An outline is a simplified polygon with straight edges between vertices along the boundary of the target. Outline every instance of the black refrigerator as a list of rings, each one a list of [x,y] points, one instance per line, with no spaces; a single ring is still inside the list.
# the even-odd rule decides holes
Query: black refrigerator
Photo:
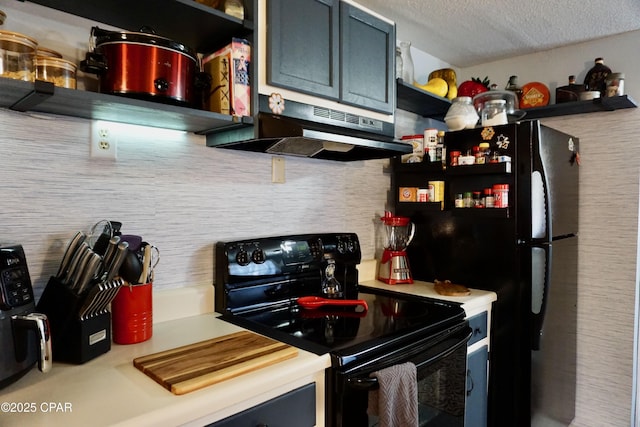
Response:
[[[414,279],[427,281],[448,280],[474,288],[494,291],[498,296],[493,308],[489,359],[488,426],[505,426],[549,425],[552,421],[568,426],[575,415],[578,227],[578,138],[542,125],[536,119],[501,126],[485,127],[446,133],[445,144],[447,155],[444,162],[404,164],[394,159],[392,182],[395,194],[395,214],[410,216],[416,225],[416,234],[408,249],[409,262]],[[456,199],[463,195],[507,184],[505,207],[457,207]],[[408,189],[436,187],[444,182],[444,199],[433,202],[404,201]],[[490,154],[469,165],[451,165],[451,152],[459,152],[461,156],[473,156],[479,143],[489,143]]]

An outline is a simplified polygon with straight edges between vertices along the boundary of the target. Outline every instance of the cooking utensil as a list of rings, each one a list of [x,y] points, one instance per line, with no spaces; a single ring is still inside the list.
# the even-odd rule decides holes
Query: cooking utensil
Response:
[[[70,241],[66,249],[57,274],[56,277],[61,280],[62,280],[65,273],[69,267],[71,260],[78,249],[80,245],[86,238],[86,234],[82,231],[78,231],[74,237]]]
[[[88,288],[90,284],[99,274],[101,268],[102,262],[102,257],[98,254],[92,251],[91,251],[88,256],[86,260],[85,265],[79,277],[78,282],[75,286],[76,291],[80,294],[84,293]]]
[[[149,274],[151,266],[152,249],[151,245],[147,243],[143,247],[143,251],[142,270],[141,274],[138,280],[138,283],[148,283],[149,278]]]
[[[83,302],[83,303],[78,311],[78,317],[84,320],[94,307],[98,298],[99,294],[103,291],[103,284],[99,283],[94,286],[90,289]]]
[[[120,242],[120,236],[113,236],[110,240],[103,258],[101,275],[103,279],[106,279],[107,270],[113,261],[117,251],[117,247]]]
[[[103,289],[104,288],[101,296],[96,306],[93,310],[93,315],[98,314],[104,312],[115,297],[120,288],[125,283],[122,278],[118,278],[104,283]]]
[[[75,252],[71,260],[68,270],[64,276],[64,280],[60,280],[67,286],[72,287],[74,277],[76,276],[77,272],[80,267],[79,265],[82,257],[86,255],[86,251],[90,249],[89,244],[84,240],[79,246]]]
[[[143,28],[138,32],[119,32],[106,30],[95,26],[91,29],[90,47],[92,51],[87,53],[87,59],[81,62],[82,71],[98,74],[101,92],[180,104],[191,104],[195,99],[197,68],[197,59],[195,51],[176,41],[157,35],[149,28]]]
[[[107,268],[107,274],[105,280],[108,281],[112,280],[118,273],[121,266],[129,250],[129,245],[127,242],[121,241],[118,245],[112,260]]]
[[[129,250],[136,252],[140,249],[143,240],[141,236],[135,235],[121,235],[120,237],[121,241],[127,242],[129,245]]]
[[[88,268],[88,264],[90,259],[94,253],[90,247],[86,246],[81,246],[81,253],[78,262],[75,269],[70,278],[69,287],[75,291],[75,292],[79,293],[79,286],[81,279]]]
[[[365,300],[332,299],[324,298],[316,296],[307,296],[305,297],[301,297],[297,299],[297,303],[302,307],[306,309],[316,309],[320,307],[329,305],[336,306],[362,306],[364,310],[368,310],[368,306]]]
[[[121,265],[119,270],[119,274],[124,280],[133,284],[137,284],[143,270],[142,265],[135,252],[129,250],[126,255]]]

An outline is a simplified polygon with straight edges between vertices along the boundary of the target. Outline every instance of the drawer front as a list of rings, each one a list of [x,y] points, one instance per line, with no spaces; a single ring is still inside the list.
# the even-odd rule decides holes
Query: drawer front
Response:
[[[316,390],[315,383],[311,383],[274,398],[268,401],[209,425],[209,427],[253,427],[261,425],[267,426],[288,427],[310,427],[315,426],[316,422],[315,416],[316,414]]]
[[[470,346],[475,343],[487,337],[487,327],[488,329],[487,320],[487,312],[483,312],[468,319],[469,325],[472,330],[472,335],[468,344]]]

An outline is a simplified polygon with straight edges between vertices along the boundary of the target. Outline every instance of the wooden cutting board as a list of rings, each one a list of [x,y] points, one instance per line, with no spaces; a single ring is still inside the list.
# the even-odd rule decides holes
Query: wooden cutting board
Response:
[[[447,280],[443,281],[435,280],[434,283],[434,288],[437,293],[444,296],[466,296],[470,295],[470,291],[467,287],[462,285],[454,284]]]
[[[137,358],[132,361],[135,367],[178,396],[261,368],[297,356],[298,352],[296,348],[272,339],[247,331],[243,331]]]

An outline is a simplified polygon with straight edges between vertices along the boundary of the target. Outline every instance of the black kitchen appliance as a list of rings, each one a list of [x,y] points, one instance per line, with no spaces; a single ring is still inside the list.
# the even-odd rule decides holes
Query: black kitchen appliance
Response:
[[[35,301],[25,255],[23,248],[19,245],[0,247],[0,389],[16,381],[24,375],[38,362],[39,369],[43,372],[49,371],[51,367],[51,342],[48,321],[46,315],[35,312]]]
[[[471,333],[462,308],[457,304],[393,293],[359,286],[357,266],[361,259],[358,236],[352,233],[335,234],[310,234],[253,239],[231,242],[220,242],[216,244],[215,307],[224,320],[317,354],[330,354],[332,366],[326,373],[326,422],[328,426],[351,427],[369,426],[376,419],[367,413],[368,393],[379,386],[370,374],[384,368],[411,361],[416,365],[421,426],[463,426],[466,389],[466,366],[467,344]],[[327,305],[311,310],[303,308],[296,300],[304,296],[315,296],[338,300],[361,300],[365,302],[352,305]]]
[[[395,214],[409,216],[416,225],[415,238],[407,250],[415,279],[430,281],[447,279],[473,288],[496,291],[497,297],[492,317],[489,388],[489,426],[512,425],[525,426],[534,420],[544,423],[549,419],[568,425],[574,417],[576,374],[576,324],[578,212],[578,139],[542,125],[537,121],[524,121],[516,124],[449,132],[444,136],[447,152],[471,153],[482,141],[490,144],[491,154],[478,164],[457,166],[425,163],[413,165],[394,163],[393,187],[418,186],[430,180],[445,180],[446,198],[443,211],[440,204],[395,202]],[[506,207],[460,208],[455,205],[456,195],[501,185],[502,192],[507,184],[508,191],[500,202]]]

